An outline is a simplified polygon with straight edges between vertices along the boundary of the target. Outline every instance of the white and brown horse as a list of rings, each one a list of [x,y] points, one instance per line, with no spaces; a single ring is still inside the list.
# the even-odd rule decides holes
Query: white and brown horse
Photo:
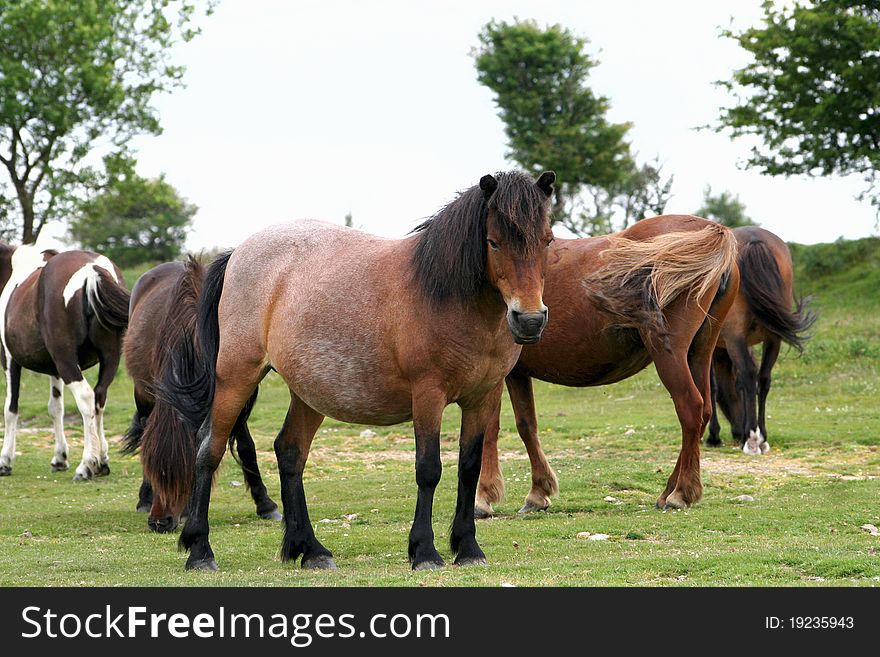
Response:
[[[15,455],[21,370],[26,369],[50,375],[49,412],[52,418],[56,449],[50,465],[53,471],[68,470],[68,448],[63,425],[63,385],[67,386],[74,396],[83,420],[84,450],[73,480],[86,480],[109,473],[108,445],[104,433],[103,418],[108,388],[118,368],[124,331],[126,327],[129,296],[118,268],[106,257],[87,251],[42,251],[30,246],[0,246],[0,339],[7,383],[3,445],[0,455],[0,476],[11,475]],[[83,370],[100,363],[98,382],[93,390],[83,376]]]
[[[521,344],[538,342],[548,317],[542,298],[547,250],[552,238],[548,215],[555,174],[546,172],[536,181],[523,173],[488,174],[405,239],[386,239],[322,222],[297,222],[264,230],[212,263],[205,278],[199,309],[198,329],[201,372],[194,371],[185,352],[156,399],[171,398],[178,412],[203,417],[191,510],[179,541],[190,553],[186,568],[217,569],[208,537],[208,509],[213,475],[262,378],[274,368],[290,387],[291,404],[276,443],[285,528],[280,557],[286,561],[302,557],[303,568],[335,568],[331,553],[317,540],[309,518],[303,486],[303,472],[313,438],[326,415],[352,423],[387,425],[414,420],[417,495],[415,518],[409,535],[409,558],[414,570],[444,565],[434,545],[432,514],[434,492],[441,475],[439,431],[444,407],[453,402],[462,407],[457,505],[449,540],[458,565],[486,563],[476,539],[473,512],[484,433],[500,398],[502,381],[518,358]]]

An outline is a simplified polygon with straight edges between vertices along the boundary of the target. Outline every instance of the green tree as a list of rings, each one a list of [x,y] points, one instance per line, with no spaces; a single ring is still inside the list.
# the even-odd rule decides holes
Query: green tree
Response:
[[[880,199],[875,191],[880,154],[880,8],[876,2],[837,0],[818,0],[814,2],[797,1],[778,7],[771,1],[764,2],[763,24],[737,33],[727,29],[722,35],[733,39],[752,56],[752,62],[734,72],[731,80],[717,83],[735,96],[735,105],[722,108],[717,130],[730,130],[731,137],[756,136],[760,144],[753,147],[746,165],[769,175],[807,174],[813,176],[861,174],[870,186],[861,196],[869,195],[876,206]]]
[[[169,50],[176,42],[190,40],[197,32],[190,27],[197,3],[187,0],[0,0],[0,161],[8,174],[8,182],[0,184],[0,198],[16,201],[20,215],[16,224],[23,243],[33,243],[49,220],[71,215],[87,191],[102,184],[103,172],[85,160],[98,148],[111,158],[126,156],[126,145],[135,134],[158,134],[161,130],[157,114],[150,102],[155,93],[168,91],[181,83],[184,68],[171,64]]]
[[[82,204],[80,214],[69,225],[68,240],[84,248],[104,254],[120,266],[127,267],[141,263],[172,260],[181,253],[192,219],[198,208],[186,202],[162,176],[156,179],[144,179],[129,169],[123,173],[113,172],[118,176],[110,182],[105,190]]]
[[[651,203],[635,201],[651,197],[665,205],[671,181],[660,181],[659,168],[651,165],[637,166],[626,137],[632,124],[610,122],[606,116],[610,106],[608,98],[597,95],[586,85],[590,71],[598,64],[586,51],[587,40],[558,25],[541,28],[532,21],[499,22],[490,21],[479,34],[480,46],[473,51],[478,80],[494,92],[500,118],[504,122],[510,150],[507,156],[533,174],[549,168],[558,173],[552,219],[579,233],[608,230],[613,216],[624,215],[623,224],[642,218]]]
[[[740,201],[739,197],[726,190],[717,195],[713,195],[711,187],[707,186],[704,191],[704,197],[702,205],[695,214],[699,216],[713,220],[723,225],[733,228],[742,226],[757,225],[746,213],[745,205]]]

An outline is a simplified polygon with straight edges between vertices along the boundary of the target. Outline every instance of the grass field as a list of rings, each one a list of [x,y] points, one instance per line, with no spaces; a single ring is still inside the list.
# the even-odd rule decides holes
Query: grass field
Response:
[[[478,523],[478,538],[491,564],[487,567],[411,573],[406,560],[407,537],[415,502],[413,439],[409,425],[374,429],[378,435],[361,439],[362,427],[327,421],[317,436],[304,480],[317,536],[335,555],[339,571],[313,573],[278,561],[281,524],[258,519],[233,459],[225,458],[211,503],[211,536],[221,573],[184,572],[185,556],[176,551],[176,536],[148,533],[144,515],[134,513],[141,464],[111,448],[111,476],[89,483],[73,483],[72,473],[51,474],[49,467],[53,446],[47,413],[48,380],[29,373],[24,377],[21,406],[22,426],[13,476],[0,479],[0,585],[438,585],[880,585],[880,537],[869,535],[860,525],[880,525],[880,239],[795,248],[798,288],[815,296],[814,306],[822,315],[804,356],[785,351],[775,371],[768,421],[772,451],[765,457],[748,457],[733,447],[725,424],[726,447],[703,451],[704,501],[687,511],[659,512],[652,507],[674,464],[681,438],[671,401],[651,368],[620,384],[592,390],[536,385],[542,441],[561,482],[561,494],[547,512],[521,517],[516,514],[529,487],[529,467],[505,401],[500,444],[508,498],[496,506],[499,516]],[[269,492],[277,502],[279,487],[271,444],[287,410],[287,391],[277,378],[265,381],[251,424]],[[444,476],[436,492],[434,519],[438,550],[451,561],[447,541],[455,498],[458,412],[453,406],[446,411],[443,432]],[[106,424],[109,437],[125,431],[133,409],[131,382],[122,370],[111,388]],[[67,430],[73,467],[81,454],[81,422],[67,394]],[[579,531],[609,534],[606,541],[577,539]],[[754,502],[736,502],[739,495],[752,495]]]

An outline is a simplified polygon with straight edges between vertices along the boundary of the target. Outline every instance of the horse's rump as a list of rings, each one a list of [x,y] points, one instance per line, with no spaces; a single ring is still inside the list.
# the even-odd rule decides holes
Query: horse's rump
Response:
[[[645,240],[637,240],[618,235],[609,236],[609,246],[600,252],[601,265],[583,279],[583,284],[589,298],[597,308],[614,318],[613,326],[640,329],[664,341],[668,340],[669,330],[664,310],[684,293],[690,299],[701,300],[711,289],[721,286],[732,268],[736,266],[737,243],[731,230],[719,224],[708,223],[702,229],[694,231],[679,231],[660,234]],[[709,308],[700,308],[707,315]]]

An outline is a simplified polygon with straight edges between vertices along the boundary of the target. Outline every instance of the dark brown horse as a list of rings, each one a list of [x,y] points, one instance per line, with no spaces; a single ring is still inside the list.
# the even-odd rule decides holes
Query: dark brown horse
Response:
[[[710,363],[722,322],[739,288],[735,241],[731,230],[704,219],[685,215],[669,215],[642,220],[623,232],[610,236],[555,241],[550,254],[546,277],[545,298],[553,318],[538,345],[524,347],[515,368],[506,379],[520,437],[527,448],[532,470],[532,486],[521,512],[547,508],[558,489],[557,479],[540,445],[531,378],[568,386],[602,386],[629,378],[654,361],[660,379],[672,397],[682,431],[682,447],[675,467],[657,503],[658,507],[682,508],[693,504],[701,498],[699,443],[711,413]],[[493,514],[492,504],[503,498],[503,480],[498,460],[497,443],[499,429],[497,408],[494,425],[486,435],[481,479],[476,504],[478,518]]]
[[[68,470],[68,449],[63,426],[63,385],[67,385],[74,395],[83,420],[84,447],[82,460],[73,480],[85,480],[109,473],[108,445],[104,433],[103,418],[108,388],[118,368],[123,335],[127,324],[129,294],[125,288],[120,270],[106,257],[87,251],[70,251],[58,254],[28,246],[12,247],[0,246],[0,337],[7,380],[4,439],[0,462],[0,475],[11,475],[15,452],[20,381],[22,368],[50,375],[49,411],[52,418],[56,446],[51,465],[53,471]],[[93,391],[81,371],[100,363],[98,381]]]
[[[795,302],[793,291],[792,259],[787,244],[774,234],[756,226],[740,227],[734,231],[738,245],[738,262],[741,278],[740,290],[724,323],[713,360],[713,390],[717,404],[730,422],[733,435],[747,454],[765,454],[770,448],[766,424],[766,402],[771,382],[771,372],[784,341],[801,352],[809,330],[817,317],[807,310],[803,300]],[[717,410],[713,407],[707,444],[713,446],[722,445]],[[759,343],[764,346],[759,371],[751,352],[751,347]]]
[[[170,395],[178,412],[204,417],[190,514],[181,534],[180,545],[191,551],[186,568],[217,569],[208,537],[208,512],[212,477],[237,426],[246,418],[249,402],[261,379],[274,368],[286,382],[292,395],[287,417],[275,443],[281,481],[285,528],[280,557],[286,561],[302,557],[303,568],[335,568],[331,553],[316,538],[308,514],[302,476],[313,438],[326,415],[348,422],[385,425],[414,420],[418,498],[409,540],[409,557],[414,570],[444,565],[435,547],[432,520],[433,496],[441,474],[439,434],[443,409],[452,402],[462,407],[457,506],[449,539],[459,565],[486,563],[475,536],[474,497],[479,477],[483,436],[500,399],[502,381],[518,359],[521,344],[538,342],[548,318],[542,295],[548,247],[552,240],[548,216],[554,173],[546,172],[536,181],[519,172],[485,176],[405,239],[392,240],[321,222],[297,222],[264,230],[213,262],[207,273],[199,306],[198,332],[201,357],[193,364],[183,352],[172,370],[192,376],[164,382],[160,400]]]
[[[124,348],[126,367],[134,383],[135,413],[125,439],[125,451],[130,452],[140,449],[146,465],[164,457],[169,465],[159,472],[146,469],[139,495],[138,511],[149,511],[148,525],[153,531],[168,532],[175,528],[192,490],[192,474],[198,445],[196,435],[199,427],[188,424],[183,417],[173,413],[170,417],[153,416],[155,386],[169,364],[169,354],[183,341],[191,343],[195,340],[195,310],[204,277],[204,268],[197,260],[190,258],[185,261],[165,263],[152,268],[140,277],[132,289],[129,313],[129,325]],[[281,516],[274,501],[270,498],[260,476],[252,437],[245,423],[235,442],[244,477],[256,505],[258,515],[263,518],[280,520]],[[153,496],[151,480],[162,480],[157,489],[165,492],[166,500]]]

